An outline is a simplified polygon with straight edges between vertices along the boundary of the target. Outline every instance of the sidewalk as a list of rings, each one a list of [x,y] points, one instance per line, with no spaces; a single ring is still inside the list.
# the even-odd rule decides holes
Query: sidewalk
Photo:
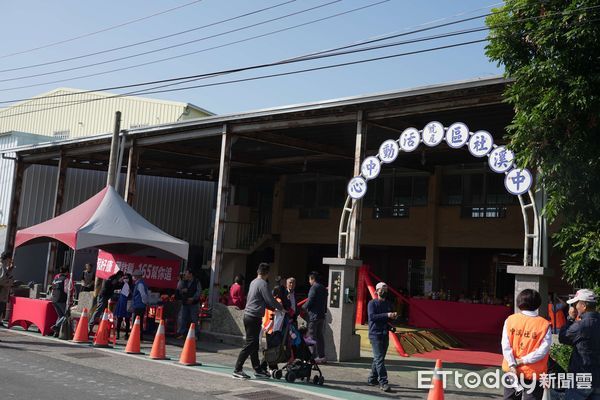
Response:
[[[366,384],[372,361],[370,352],[361,351],[361,359],[340,363],[329,363],[320,367],[326,380],[323,388],[311,384],[301,383],[294,383],[316,393],[321,393],[321,389],[328,388],[345,392],[344,398],[350,398],[362,399],[366,396],[375,396],[396,399],[402,398],[425,399],[428,391],[424,389],[417,389],[417,371],[422,370],[432,371],[436,361],[415,357],[403,358],[392,353],[386,357],[386,365],[392,393],[384,393],[377,387],[371,387]],[[202,340],[197,343],[198,358],[201,362],[213,365],[219,365],[222,371],[231,373],[239,351],[239,347]],[[502,399],[501,390],[487,389],[457,389],[451,381],[445,391],[445,399]],[[443,366],[443,370],[456,370],[463,373],[476,372],[482,375],[495,369],[470,365],[448,363]],[[167,338],[167,352],[177,354],[182,346],[183,342],[172,338]],[[246,364],[246,370],[250,369],[249,360]],[[144,347],[151,347],[150,343],[144,343]],[[276,382],[287,383],[283,381],[272,380]]]
[[[428,389],[417,389],[417,371],[422,370],[433,371],[434,361],[415,357],[403,358],[392,354],[387,357],[386,364],[392,392],[384,393],[377,387],[371,387],[366,384],[371,362],[370,353],[363,352],[360,359],[349,362],[337,363],[329,363],[321,367],[326,383],[322,386],[301,382],[289,383],[284,380],[266,379],[252,379],[248,382],[261,383],[265,385],[273,385],[283,390],[293,389],[288,393],[298,395],[298,391],[309,395],[333,399],[364,400],[377,398],[404,399],[426,399]],[[203,366],[186,367],[176,366],[185,369],[192,369],[201,374],[217,375],[229,379],[240,348],[229,345],[202,340],[197,343],[197,359]],[[476,389],[458,389],[450,381],[444,395],[447,400],[470,399],[502,399],[501,390],[480,388]],[[167,367],[176,367],[175,363],[179,358],[183,341],[172,338],[167,338],[167,355],[171,361],[150,361],[164,364]],[[141,347],[146,356],[128,355],[124,353],[125,341],[120,339],[114,349],[97,349],[101,351],[107,351],[128,357],[147,357],[152,346],[151,338],[147,336]],[[495,369],[450,363],[443,366],[443,370],[457,370],[463,373],[476,372],[482,375]],[[43,340],[60,342],[66,345],[71,343],[44,336]],[[231,387],[240,387],[240,381],[231,378]],[[1,331],[8,332],[23,333],[19,328]],[[40,334],[30,331],[25,334],[42,338]],[[251,369],[248,361],[245,366],[247,371]]]

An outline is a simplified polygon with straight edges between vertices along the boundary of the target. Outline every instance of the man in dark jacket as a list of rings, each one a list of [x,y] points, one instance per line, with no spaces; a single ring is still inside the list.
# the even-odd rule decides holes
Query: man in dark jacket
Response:
[[[396,319],[397,314],[391,311],[392,307],[391,303],[386,300],[388,292],[388,288],[385,282],[379,282],[376,287],[377,298],[371,300],[368,304],[368,315],[369,339],[371,343],[373,352],[373,359],[371,372],[368,378],[368,385],[379,385],[381,389],[386,392],[390,392],[387,376],[387,371],[384,363],[389,343],[389,339],[390,321]]]
[[[57,319],[52,327],[54,335],[58,337],[60,326],[65,316],[67,301],[68,286],[70,283],[68,267],[62,266],[59,273],[53,278],[51,292],[51,301],[57,315]]]
[[[576,399],[583,399],[596,400],[600,399],[600,315],[596,310],[597,298],[593,291],[586,289],[580,289],[576,294],[574,298],[566,302],[571,305],[566,325],[560,330],[559,337],[560,343],[573,346],[573,350],[569,364],[569,373],[579,374],[576,378],[576,387],[565,391],[565,400]],[[587,383],[581,383],[584,378]],[[575,320],[579,316],[581,320]]]
[[[195,333],[198,338],[199,328],[198,324],[199,306],[199,301],[201,294],[201,287],[199,281],[194,276],[192,271],[189,267],[185,272],[182,280],[178,284],[176,292],[176,296],[182,303],[179,316],[179,334],[178,339],[182,339],[186,337],[187,330],[189,329],[191,323],[195,323],[196,329]]]
[[[244,310],[243,320],[245,331],[245,345],[241,350],[238,357],[232,377],[239,379],[247,379],[251,377],[243,371],[243,365],[249,356],[254,369],[256,377],[269,377],[268,372],[261,367],[258,353],[259,347],[259,336],[261,328],[262,319],[265,313],[265,308],[268,307],[271,309],[282,310],[282,305],[276,301],[268,287],[267,281],[270,269],[269,265],[265,263],[261,263],[257,270],[257,277],[251,282],[248,293],[246,306]]]
[[[119,271],[107,279],[103,281],[100,291],[97,298],[97,306],[95,311],[89,321],[89,331],[91,334],[95,322],[101,318],[103,313],[108,306],[108,303],[114,294],[115,289],[118,282],[123,275],[123,272],[119,270]]]
[[[308,295],[308,299],[303,307],[308,313],[308,335],[316,344],[316,356],[315,361],[318,363],[326,363],[325,353],[324,334],[325,316],[327,308],[327,290],[319,281],[319,275],[316,271],[309,274],[309,282],[311,286]]]

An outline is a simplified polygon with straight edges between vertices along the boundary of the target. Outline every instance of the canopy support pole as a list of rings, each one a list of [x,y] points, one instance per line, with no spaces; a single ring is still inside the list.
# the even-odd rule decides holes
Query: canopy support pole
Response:
[[[217,191],[217,197],[215,213],[214,235],[211,262],[211,273],[209,293],[209,302],[211,306],[217,301],[219,294],[217,290],[220,284],[220,275],[223,258],[223,244],[226,215],[226,211],[230,188],[229,175],[230,171],[231,159],[232,137],[228,132],[227,125],[223,125],[222,141],[220,157],[219,176]]]

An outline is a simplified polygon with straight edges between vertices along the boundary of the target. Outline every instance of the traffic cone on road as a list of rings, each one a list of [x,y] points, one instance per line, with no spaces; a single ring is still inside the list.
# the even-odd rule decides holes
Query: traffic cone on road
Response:
[[[440,359],[437,359],[434,370],[433,382],[433,386],[430,390],[428,394],[427,400],[444,400],[444,395],[443,382],[441,377],[439,373],[442,367],[442,363]]]
[[[110,347],[109,342],[110,330],[109,313],[108,309],[105,309],[97,332],[94,340],[93,347]]]
[[[140,316],[136,316],[125,350],[126,353],[131,354],[144,354],[141,352],[140,335],[141,326],[140,321]]]
[[[182,352],[180,358],[179,363],[187,366],[202,365],[202,364],[196,361],[196,342],[195,329],[196,325],[193,323],[191,323]]]
[[[151,351],[150,355],[150,359],[163,360],[167,359],[166,354],[166,342],[165,331],[164,320],[160,320],[160,323],[156,333],[155,337]]]
[[[87,308],[84,308],[82,312],[81,316],[78,322],[74,338],[71,340],[75,343],[89,343],[89,336],[88,327],[89,321]]]

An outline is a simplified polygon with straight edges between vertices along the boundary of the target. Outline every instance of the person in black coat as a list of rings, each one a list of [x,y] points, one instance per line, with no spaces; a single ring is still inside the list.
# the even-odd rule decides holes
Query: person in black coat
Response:
[[[316,354],[315,361],[318,363],[326,363],[325,352],[324,328],[327,305],[327,290],[319,281],[319,275],[316,271],[309,274],[309,282],[311,286],[308,295],[308,299],[303,308],[308,314],[308,335],[316,344]]]

